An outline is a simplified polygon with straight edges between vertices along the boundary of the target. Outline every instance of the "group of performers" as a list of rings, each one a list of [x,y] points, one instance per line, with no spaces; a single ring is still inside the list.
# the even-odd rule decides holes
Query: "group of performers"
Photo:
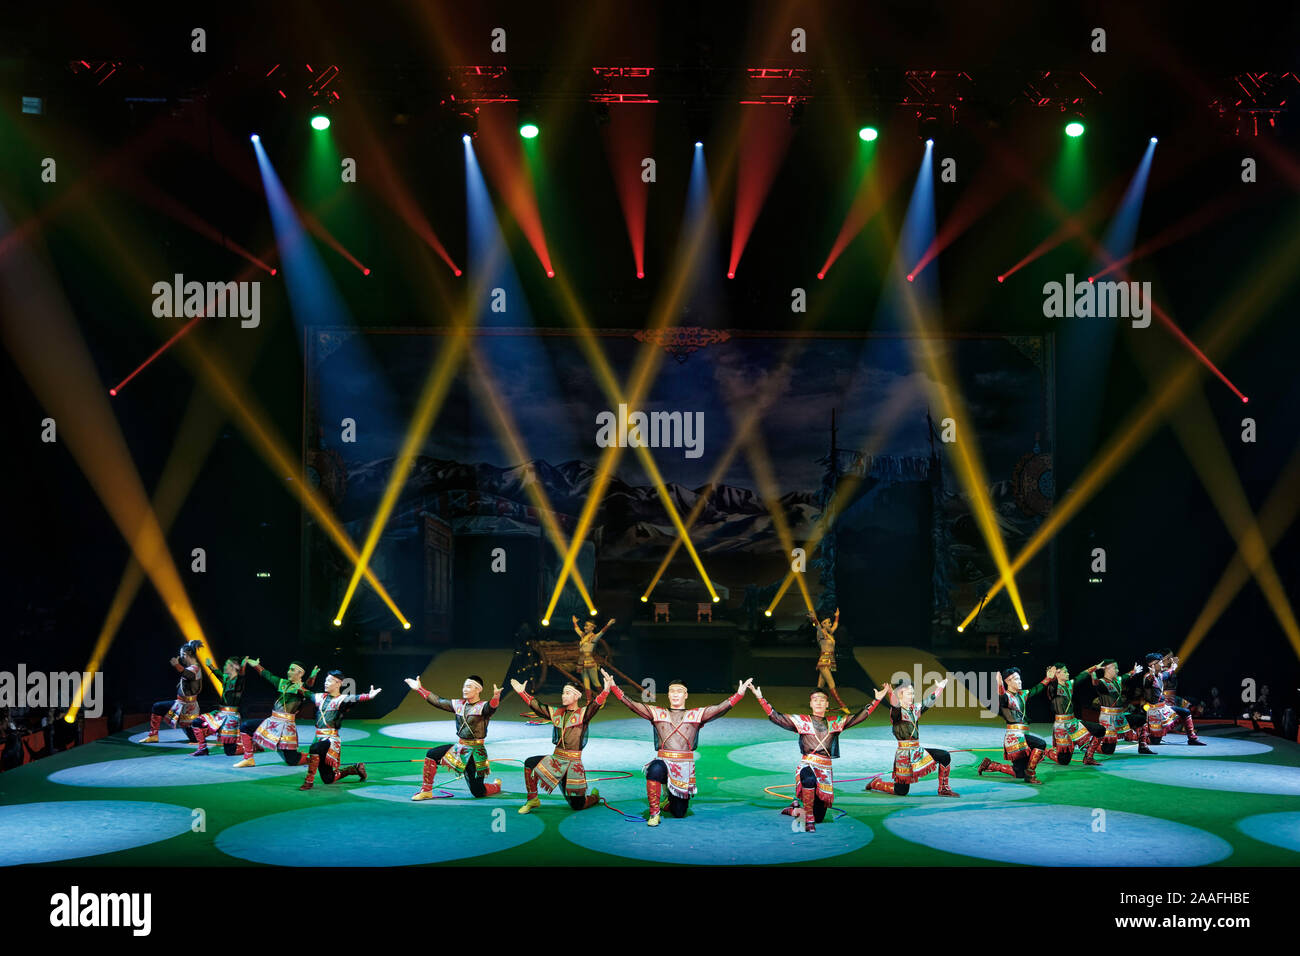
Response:
[[[254,767],[254,751],[278,752],[288,766],[307,766],[301,790],[312,790],[317,772],[327,785],[355,774],[361,781],[368,779],[364,762],[342,766],[339,732],[344,714],[355,704],[378,697],[380,690],[372,686],[368,693],[357,695],[342,694],[344,673],[333,669],[326,675],[323,693],[311,693],[319,668],[315,666],[308,676],[304,665],[296,661],[290,663],[286,678],[275,677],[253,658],[228,658],[223,665],[221,708],[215,712],[201,715],[197,699],[203,683],[199,659],[202,647],[197,640],[186,643],[169,663],[180,673],[175,700],[157,702],[152,709],[149,734],[141,742],[157,744],[160,725],[165,719],[171,727],[182,729],[188,739],[199,744],[192,756],[209,756],[207,737],[216,735],[227,756],[244,755],[234,768]],[[246,670],[250,665],[277,690],[278,695],[270,716],[262,720],[242,720],[240,708],[245,687]],[[295,714],[308,699],[315,705],[315,738],[306,754],[301,753]],[[212,659],[205,659],[208,669],[217,670]]]
[[[686,817],[690,800],[697,792],[695,762],[700,728],[731,710],[751,691],[771,722],[798,735],[800,757],[794,772],[794,801],[781,812],[801,818],[805,832],[814,832],[834,803],[833,761],[839,756],[838,735],[868,719],[886,697],[896,747],[892,770],[872,778],[865,789],[905,797],[914,783],[937,770],[939,797],[960,797],[950,786],[951,753],[920,745],[920,718],[936,704],[948,680],[938,681],[918,702],[912,682],[905,676],[883,687],[858,712],[829,715],[829,699],[821,684],[810,694],[808,713],[788,714],[775,710],[749,678],[721,703],[688,709],[688,687],[678,679],[667,686],[667,707],[628,698],[607,670],[598,670],[603,685],[593,698],[585,666],[583,687],[565,683],[558,707],[538,701],[517,679],[509,682],[532,712],[552,725],[553,752],[528,757],[523,764],[527,798],[519,813],[528,813],[541,806],[539,791],[561,790],[573,811],[587,809],[600,802],[599,791],[588,792],[582,756],[592,721],[612,695],[635,715],[652,724],[656,755],[644,766],[649,826],[659,826],[664,808],[674,818]],[[1165,648],[1121,675],[1114,659],[1103,660],[1074,677],[1064,662],[1051,665],[1042,680],[1026,687],[1019,667],[998,672],[997,711],[1006,723],[1002,763],[985,757],[976,773],[999,772],[1039,786],[1036,768],[1045,755],[1067,766],[1076,747],[1083,749],[1083,766],[1100,766],[1096,754],[1113,754],[1119,739],[1138,743],[1138,753],[1152,754],[1167,732],[1181,725],[1189,745],[1201,746],[1190,711],[1176,693],[1178,658]],[[170,661],[180,675],[175,699],[154,705],[147,743],[155,742],[163,719],[199,744],[194,756],[208,755],[207,737],[216,735],[227,755],[244,754],[235,767],[252,767],[254,751],[277,751],[288,765],[308,767],[301,790],[311,789],[317,771],[327,785],[352,775],[366,780],[365,764],[340,765],[339,727],[350,706],[379,696],[379,688],[360,695],[343,695],[344,673],[334,669],[326,676],[323,693],[311,693],[319,669],[292,662],[284,679],[272,675],[255,658],[226,659],[220,710],[200,715],[197,700],[202,684],[198,642],[190,642]],[[422,686],[418,677],[404,681],[432,706],[454,715],[456,742],[430,748],[425,755],[421,787],[411,799],[429,800],[439,767],[463,776],[473,797],[491,796],[501,792],[501,780],[487,781],[491,769],[486,746],[489,722],[500,706],[502,688],[494,684],[487,700],[483,678],[472,674],[463,682],[461,698],[444,698]],[[279,693],[270,716],[260,721],[240,719],[246,671],[251,665]],[[1030,732],[1027,714],[1028,699],[1042,693],[1054,714],[1051,746]],[[295,714],[308,699],[316,706],[316,736],[306,755],[300,753]],[[841,706],[831,675],[836,618],[818,622],[819,633],[831,642],[828,665],[825,645],[817,670]],[[1081,720],[1074,712],[1075,692],[1090,683],[1100,705],[1100,723]],[[589,623],[584,638],[592,645],[599,634]]]

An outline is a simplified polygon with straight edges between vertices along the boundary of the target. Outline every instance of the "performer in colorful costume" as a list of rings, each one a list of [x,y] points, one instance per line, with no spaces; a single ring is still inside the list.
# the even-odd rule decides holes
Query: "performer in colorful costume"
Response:
[[[816,823],[821,823],[833,804],[834,794],[832,761],[839,756],[838,738],[840,733],[864,721],[889,691],[883,687],[864,708],[852,716],[827,717],[828,699],[824,691],[816,690],[809,697],[810,714],[785,714],[775,710],[763,696],[760,688],[754,687],[753,692],[771,722],[798,734],[801,759],[795,770],[795,804],[783,809],[781,813],[802,816],[805,832],[814,832]]]
[[[654,728],[656,756],[644,766],[649,807],[648,826],[659,826],[662,786],[667,785],[669,791],[668,810],[675,818],[685,817],[691,796],[697,792],[695,776],[695,752],[700,726],[723,715],[741,701],[747,688],[752,687],[752,679],[739,684],[737,692],[721,703],[702,708],[684,709],[688,693],[686,685],[679,680],[672,681],[668,687],[669,709],[627,699],[608,672],[602,670],[601,675],[611,687],[613,694],[636,715],[651,722]]]
[[[819,656],[815,666],[818,674],[817,688],[826,687],[835,698],[844,714],[850,714],[849,709],[839,695],[832,675],[836,668],[836,640],[834,636],[838,628],[840,612],[837,608],[833,617],[819,621],[811,612],[809,616],[813,623],[819,647]]]
[[[907,795],[913,783],[937,769],[939,774],[937,796],[960,797],[951,789],[949,780],[951,757],[948,751],[936,748],[922,748],[919,741],[919,721],[922,715],[933,706],[947,682],[947,678],[936,683],[918,706],[915,700],[915,689],[908,677],[901,677],[892,687],[890,712],[892,729],[897,744],[891,782],[883,779],[883,774],[876,775],[865,788],[899,796]]]
[[[1160,654],[1152,653],[1146,659],[1148,670],[1143,679],[1143,689],[1150,743],[1154,745],[1162,744],[1164,735],[1180,721],[1186,733],[1188,745],[1205,746],[1198,738],[1190,710],[1166,703],[1164,691],[1164,667],[1167,662]],[[1169,662],[1176,667],[1176,658]]]
[[[1027,707],[1029,698],[1044,690],[1044,683],[1037,683],[1027,690],[1022,689],[1020,668],[1013,667],[997,675],[999,713],[1007,724],[1004,740],[1004,757],[1010,764],[983,759],[977,771],[980,776],[987,771],[998,771],[1024,780],[1037,786],[1043,783],[1035,776],[1035,769],[1047,749],[1046,741],[1028,732]]]
[[[615,619],[611,618],[600,631],[595,631],[595,622],[588,620],[580,626],[578,616],[572,615],[572,622],[579,639],[580,662],[579,666],[587,703],[590,703],[592,697],[591,684],[600,684],[594,653],[596,644],[614,623]]]
[[[1067,666],[1063,663],[1058,663],[1049,668],[1043,682],[1046,695],[1054,713],[1053,746],[1048,752],[1049,756],[1062,766],[1070,763],[1076,745],[1084,747],[1084,766],[1100,766],[1094,755],[1101,744],[1106,732],[1102,725],[1081,720],[1074,714],[1073,697],[1076,686],[1086,681],[1092,682],[1094,673],[1103,666],[1097,663],[1072,680]]]
[[[1097,695],[1100,712],[1099,718],[1103,733],[1100,753],[1113,754],[1120,738],[1130,742],[1139,740],[1138,734],[1131,728],[1125,714],[1127,692],[1137,680],[1142,671],[1142,664],[1136,664],[1132,672],[1120,676],[1116,659],[1106,659],[1101,664],[1101,677],[1094,671],[1092,675],[1092,684]]]
[[[500,792],[501,780],[485,783],[483,779],[491,769],[484,742],[489,720],[500,704],[500,688],[494,685],[491,701],[481,700],[484,683],[478,675],[470,675],[462,685],[463,698],[445,699],[422,687],[418,678],[406,679],[406,684],[421,695],[430,705],[455,715],[457,743],[441,745],[428,750],[424,761],[422,787],[411,799],[417,801],[433,799],[433,784],[439,764],[463,776],[474,797],[494,795]]]
[[[263,668],[258,659],[248,659],[247,664],[251,666],[277,690],[278,695],[270,716],[259,722],[255,719],[246,719],[240,722],[240,743],[244,759],[235,764],[236,768],[254,767],[255,763],[253,756],[255,750],[277,752],[288,766],[308,764],[308,755],[300,752],[300,745],[296,723],[296,714],[303,704],[311,698],[310,689],[320,668],[315,666],[304,681],[305,667],[298,660],[290,663],[286,678],[279,678]]]
[[[145,743],[157,743],[161,723],[165,718],[171,727],[180,727],[190,741],[197,741],[192,725],[201,711],[196,699],[202,688],[202,672],[197,661],[201,646],[199,641],[192,640],[181,647],[176,657],[170,659],[170,664],[180,674],[175,699],[156,702],[151,710],[149,734],[140,742]]]
[[[572,810],[583,810],[599,803],[599,790],[587,794],[585,769],[582,762],[582,752],[587,740],[590,722],[606,702],[609,691],[608,681],[594,700],[581,707],[582,693],[574,684],[566,683],[562,689],[561,706],[556,708],[539,701],[527,693],[523,684],[513,679],[510,684],[531,710],[552,724],[553,753],[549,755],[536,755],[526,759],[524,773],[528,800],[518,811],[523,815],[542,805],[537,792],[539,786],[549,793],[560,785]]]
[[[209,753],[206,741],[207,735],[217,735],[227,756],[234,756],[238,751],[240,715],[239,709],[245,685],[245,664],[247,659],[232,658],[227,659],[223,666],[223,685],[220,711],[202,715],[200,719],[194,722],[193,727],[199,746],[191,756],[205,756]],[[209,669],[216,671],[214,662],[210,658],[205,662]]]
[[[357,695],[344,695],[341,691],[344,675],[341,670],[330,670],[325,681],[325,692],[312,695],[316,710],[315,739],[311,746],[307,774],[299,790],[309,790],[313,788],[314,777],[318,769],[324,783],[330,784],[352,775],[358,775],[362,783],[368,778],[364,762],[340,767],[341,747],[339,732],[344,714],[355,704],[373,699],[382,691],[372,686],[368,693]]]

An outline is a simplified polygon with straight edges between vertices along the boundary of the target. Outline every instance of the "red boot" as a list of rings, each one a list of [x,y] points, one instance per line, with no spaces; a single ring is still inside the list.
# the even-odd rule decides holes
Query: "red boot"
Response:
[[[1187,738],[1187,745],[1205,746],[1204,742],[1200,741],[1196,733],[1193,719],[1190,713],[1183,721]]]
[[[366,773],[364,763],[360,763],[342,767],[336,776],[334,782],[337,782],[347,776],[355,775],[359,777],[361,782],[366,781]]]
[[[646,785],[650,816],[647,820],[647,826],[658,826],[660,821],[660,805],[662,789],[662,785],[659,781],[647,780]]]
[[[885,781],[882,774],[878,774],[870,780],[866,788],[869,790],[874,790],[891,795],[895,794],[894,783],[891,781]]]
[[[190,756],[206,756],[209,752],[205,740],[208,731],[201,721],[195,723],[194,731],[198,745],[198,747]]]
[[[1088,766],[1101,766],[1100,762],[1095,760],[1094,755],[1100,745],[1100,741],[1096,738],[1090,735],[1085,751],[1085,755],[1083,761],[1083,765]]]
[[[1043,783],[1035,776],[1035,769],[1037,765],[1042,759],[1045,752],[1042,750],[1035,749],[1030,752],[1029,762],[1026,771],[1026,781],[1034,785],[1040,785]]]
[[[815,831],[816,824],[815,819],[815,808],[816,788],[808,788],[802,790],[801,799],[803,809],[804,831],[810,833]]]
[[[495,781],[484,785],[485,789],[485,796],[493,796],[500,793],[502,785],[500,779],[496,779]]]
[[[309,759],[308,769],[304,781],[299,790],[309,790],[313,788],[314,780],[318,768],[320,757],[314,753]]]
[[[161,715],[155,714],[150,714],[150,730],[148,735],[142,739],[141,743],[158,743],[158,733],[162,719]]]
[[[949,783],[950,765],[940,765],[938,772],[938,788],[937,795],[941,796],[958,797],[961,795],[952,790]]]
[[[1010,776],[1016,776],[1014,767],[1008,764],[993,761],[988,758],[984,758],[981,763],[976,773],[981,776],[985,772],[999,772],[1004,773]]]
[[[426,757],[423,766],[423,772],[421,789],[411,799],[416,802],[433,798],[432,789],[438,766],[438,762],[434,758]]]

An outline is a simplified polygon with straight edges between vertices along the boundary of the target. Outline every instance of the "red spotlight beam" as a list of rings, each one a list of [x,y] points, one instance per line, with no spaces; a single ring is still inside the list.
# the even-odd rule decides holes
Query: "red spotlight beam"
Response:
[[[512,104],[493,105],[480,109],[479,138],[476,153],[491,181],[503,198],[548,276],[554,273],[530,171],[524,157],[516,124],[517,111]]]
[[[649,187],[641,178],[641,159],[653,154],[653,133],[654,111],[612,104],[610,108],[610,119],[603,138],[618,197],[622,208],[632,249],[637,278],[644,277],[644,255]]]
[[[879,168],[875,162],[870,162],[866,167],[852,203],[833,246],[818,274],[818,279],[823,279],[831,266],[866,225],[883,207],[888,197],[898,186],[902,179],[904,167],[900,161],[887,166],[887,171],[880,176],[888,182],[877,181],[876,176]]]
[[[193,318],[167,340],[133,371],[109,391],[110,396],[115,396],[131,381],[147,367],[190,331],[205,316],[201,314]]]
[[[1126,255],[1106,266],[1091,276],[1090,280],[1100,278],[1138,259],[1144,258],[1159,250],[1196,232],[1235,209],[1240,207],[1241,201],[1232,197],[1224,196],[1212,203],[1195,211],[1140,245]]]
[[[918,275],[946,248],[1010,192],[1010,184],[1006,177],[989,175],[986,171],[981,177],[981,182],[966,190],[945,221],[935,238],[908,274],[910,281]]]
[[[294,207],[304,225],[314,234],[321,239],[364,274],[369,276],[370,270],[366,267],[341,244],[320,222],[314,215],[299,207],[295,202]]]
[[[758,216],[791,142],[793,131],[785,111],[758,106],[742,107],[740,139],[741,154],[737,170],[737,186],[728,274],[728,278],[733,278]]]

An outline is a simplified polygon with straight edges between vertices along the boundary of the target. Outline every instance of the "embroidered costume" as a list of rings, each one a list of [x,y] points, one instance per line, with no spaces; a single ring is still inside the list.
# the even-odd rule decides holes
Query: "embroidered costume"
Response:
[[[486,784],[483,779],[491,769],[484,741],[486,736],[489,720],[499,706],[500,700],[499,693],[489,701],[479,700],[473,703],[461,698],[446,699],[420,686],[417,691],[432,706],[454,714],[457,739],[455,744],[445,744],[428,750],[424,764],[421,790],[411,798],[421,800],[432,798],[433,783],[439,764],[463,776],[475,798],[500,793],[500,780]]]
[[[197,741],[192,725],[201,712],[197,699],[202,687],[202,671],[197,663],[186,666],[178,660],[173,666],[180,675],[175,698],[158,702],[153,705],[150,718],[150,731],[144,742],[150,743],[157,742],[157,735],[162,721],[166,720],[170,727],[182,729],[190,741]]]
[[[1028,690],[1011,693],[1004,688],[998,699],[999,714],[1007,724],[1004,736],[1004,756],[1011,764],[996,762],[985,757],[977,771],[980,776],[987,771],[997,771],[1025,780],[1032,784],[1041,784],[1034,771],[1047,749],[1046,741],[1030,733],[1026,715],[1029,698],[1044,690],[1044,684],[1033,684]]]
[[[526,813],[540,805],[538,786],[549,793],[562,783],[565,796],[573,810],[582,810],[594,805],[600,800],[597,792],[587,795],[585,769],[582,762],[582,751],[587,741],[590,722],[607,701],[607,692],[603,689],[591,702],[575,710],[545,704],[523,691],[519,692],[521,698],[530,709],[552,724],[553,754],[529,757],[525,762],[525,782],[528,798],[520,813]]]
[[[1068,681],[1063,682],[1054,677],[1044,679],[1045,692],[1054,713],[1053,746],[1049,752],[1050,756],[1063,766],[1070,762],[1076,744],[1085,748],[1083,764],[1089,766],[1101,766],[1094,756],[1106,732],[1100,724],[1082,721],[1075,716],[1073,708],[1073,695],[1075,687],[1086,680],[1091,681],[1097,668],[1095,665]]]
[[[278,678],[259,664],[254,662],[253,667],[265,680],[277,689],[278,696],[273,706],[271,715],[263,720],[248,719],[241,721],[239,738],[244,758],[236,767],[254,767],[253,754],[255,750],[279,752],[285,763],[290,766],[308,763],[308,756],[301,753],[295,714],[310,697],[316,674],[315,670],[297,686],[287,678]]]
[[[312,695],[316,710],[315,739],[311,746],[307,773],[300,790],[309,790],[313,788],[314,777],[318,769],[324,783],[331,784],[350,775],[357,775],[363,783],[367,778],[365,764],[361,763],[340,767],[341,747],[339,732],[345,712],[355,704],[370,700],[371,694],[353,695],[319,693]]]
[[[227,756],[233,756],[238,752],[240,719],[240,707],[245,685],[245,664],[241,663],[237,675],[233,678],[228,677],[223,686],[220,710],[203,715],[193,726],[199,746],[193,755],[206,755],[208,751],[206,741],[207,735],[217,735]],[[215,670],[210,660],[207,664]]]
[[[906,707],[899,705],[890,707],[891,728],[897,743],[891,782],[883,781],[883,775],[878,775],[871,780],[866,789],[902,796],[907,795],[913,783],[937,769],[939,774],[937,795],[959,797],[950,787],[949,779],[951,760],[949,752],[938,748],[923,748],[919,741],[919,721],[922,715],[934,705],[938,695],[932,690],[918,705],[916,701]]]

